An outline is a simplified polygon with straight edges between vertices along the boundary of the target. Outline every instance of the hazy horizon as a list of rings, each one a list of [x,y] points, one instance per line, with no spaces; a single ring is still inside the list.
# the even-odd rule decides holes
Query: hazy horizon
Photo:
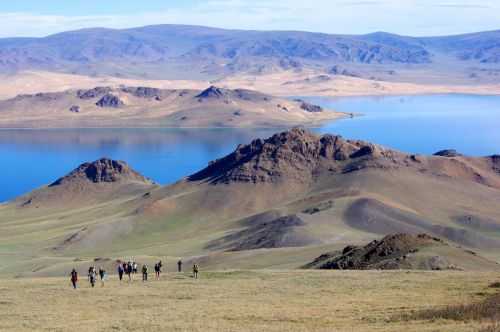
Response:
[[[433,36],[452,35],[494,30],[500,29],[500,19],[497,14],[500,10],[500,1],[493,0],[480,2],[463,0],[448,1],[414,0],[373,0],[369,1],[317,0],[306,4],[298,0],[253,0],[216,0],[202,1],[198,0],[170,1],[166,5],[164,1],[154,0],[141,4],[139,10],[136,2],[125,0],[119,4],[94,0],[88,0],[85,4],[58,0],[43,2],[32,0],[26,0],[15,3],[1,3],[0,8],[0,19],[3,23],[3,28],[0,32],[0,38],[9,37],[41,37],[66,31],[97,27],[121,29],[160,24],[174,24],[193,25],[232,29],[250,30],[303,31],[337,34],[364,34],[380,31],[409,36]]]
[[[247,31],[270,32],[295,32],[314,33],[330,35],[351,35],[355,36],[360,35],[367,35],[377,33],[385,33],[407,37],[424,38],[456,36],[478,33],[480,33],[500,31],[500,26],[498,29],[484,30],[480,30],[461,33],[441,35],[416,35],[402,34],[394,32],[382,30],[376,30],[363,33],[346,33],[344,34],[332,32],[326,32],[310,30],[284,29],[251,29],[233,28],[203,25],[174,23],[161,23],[157,24],[150,24],[118,28],[102,26],[92,26],[61,31],[39,36],[0,36],[0,39],[21,38],[43,38],[48,37],[62,33],[98,29],[106,29],[119,31],[144,28],[144,27],[155,26],[177,26],[196,27],[202,29],[218,29],[232,31]]]

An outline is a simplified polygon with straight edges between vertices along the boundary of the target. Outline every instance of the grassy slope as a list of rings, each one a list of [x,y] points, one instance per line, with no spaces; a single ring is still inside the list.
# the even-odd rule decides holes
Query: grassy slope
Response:
[[[70,288],[68,279],[55,278],[10,280],[0,278],[0,319],[3,331],[149,331],[153,330],[206,331],[361,331],[451,331],[455,332],[475,331],[487,323],[474,321],[462,322],[441,319],[431,321],[421,320],[401,321],[398,316],[418,310],[476,301],[495,291],[487,286],[498,279],[498,275],[489,273],[441,272],[403,272],[291,271],[235,271],[231,272],[202,272],[200,280],[194,280],[187,275],[170,274],[160,282],[152,281],[145,285],[138,281],[120,285],[114,276],[103,288],[91,289],[85,280],[81,280],[81,288],[75,291]]]
[[[467,212],[470,206],[475,213],[481,212],[496,218],[500,217],[495,203],[499,198],[498,191],[478,184],[467,184],[467,191],[462,190],[466,184],[448,179],[416,177],[408,172],[382,172],[368,171],[326,179],[307,194],[278,196],[286,190],[260,187],[253,191],[247,187],[223,186],[187,185],[183,183],[153,191],[149,199],[141,197],[88,206],[79,210],[52,209],[43,213],[38,209],[27,209],[22,213],[10,206],[0,207],[0,259],[3,263],[0,274],[15,275],[33,272],[40,276],[54,276],[65,274],[77,257],[82,270],[93,259],[99,257],[112,259],[141,257],[139,261],[152,261],[158,258],[173,262],[179,258],[194,259],[213,269],[242,268],[294,268],[299,267],[325,252],[341,249],[348,244],[364,244],[382,235],[351,227],[344,221],[344,211],[359,197],[371,197],[390,205],[410,211],[436,224],[458,227],[448,218],[461,211]],[[306,223],[304,230],[322,241],[318,244],[303,248],[267,249],[228,253],[214,252],[206,248],[208,243],[242,227],[239,219],[269,209],[279,210],[283,213],[299,213]],[[83,241],[72,244],[59,251],[51,249],[76,232],[86,227],[90,233]],[[315,215],[300,214],[305,209],[331,199],[333,207]],[[470,270],[499,269],[491,264],[484,265],[479,261],[463,266]],[[497,250],[475,249],[493,260],[500,259]],[[459,266],[464,257],[452,257],[452,262]],[[500,234],[489,231],[488,237],[500,238]],[[407,188],[412,188],[411,195]]]

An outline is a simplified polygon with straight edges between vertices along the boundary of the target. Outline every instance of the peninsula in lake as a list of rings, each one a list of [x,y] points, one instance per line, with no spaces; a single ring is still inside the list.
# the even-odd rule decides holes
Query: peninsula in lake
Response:
[[[353,115],[327,110],[300,99],[287,99],[268,95],[254,91],[241,89],[231,90],[212,86],[202,91],[183,89],[170,90],[146,87],[97,87],[90,89],[69,90],[64,92],[42,93],[31,95],[19,95],[12,99],[0,101],[0,128],[72,128],[139,127],[182,127],[186,128],[207,127],[287,127],[297,125],[317,125],[323,122]]]

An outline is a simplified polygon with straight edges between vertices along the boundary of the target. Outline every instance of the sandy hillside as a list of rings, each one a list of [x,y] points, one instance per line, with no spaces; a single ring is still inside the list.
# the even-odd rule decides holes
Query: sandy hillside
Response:
[[[57,275],[72,265],[77,256],[82,267],[98,257],[112,265],[115,258],[140,256],[145,262],[162,256],[166,261],[174,262],[181,256],[188,262],[195,260],[210,268],[296,268],[312,261],[322,254],[342,249],[349,245],[362,245],[392,233],[418,234],[426,233],[439,238],[455,247],[460,246],[490,260],[500,260],[500,211],[497,203],[500,199],[499,156],[470,158],[451,151],[443,151],[433,156],[410,155],[365,142],[345,140],[339,136],[327,135],[320,137],[301,129],[294,129],[238,147],[233,153],[212,163],[203,170],[173,185],[164,187],[144,187],[138,191],[117,193],[83,204],[77,204],[85,194],[106,185],[84,177],[85,190],[73,199],[73,181],[65,182],[66,187],[52,186],[42,188],[0,208],[0,255],[3,265],[0,273],[14,275]],[[429,255],[439,256],[461,270],[496,270],[497,265],[469,259],[468,251],[430,250]],[[54,195],[62,189],[65,195]]]
[[[450,93],[491,94],[500,94],[500,85],[492,83],[488,84],[481,83],[467,84],[453,82],[426,84],[395,82],[327,73],[313,70],[303,70],[299,72],[288,70],[278,70],[267,73],[257,74],[250,74],[240,73],[227,76],[213,81],[191,80],[160,80],[130,79],[107,76],[97,77],[41,71],[26,71],[11,75],[0,76],[0,99],[9,99],[21,94],[35,94],[41,92],[59,92],[71,89],[87,89],[99,86],[145,86],[164,89],[189,89],[202,90],[213,84],[230,89],[250,89],[277,96],[354,96],[365,95],[396,95]]]

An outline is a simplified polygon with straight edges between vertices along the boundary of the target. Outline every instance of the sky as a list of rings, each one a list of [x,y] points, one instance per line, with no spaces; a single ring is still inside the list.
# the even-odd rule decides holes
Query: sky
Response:
[[[124,28],[156,24],[191,24],[236,29],[277,30],[299,30],[330,33],[349,34],[358,34],[383,31],[405,35],[420,36],[446,35],[500,29],[500,0],[471,1],[467,0],[263,0],[87,0],[0,0],[0,37],[38,37],[60,32],[90,27]]]

